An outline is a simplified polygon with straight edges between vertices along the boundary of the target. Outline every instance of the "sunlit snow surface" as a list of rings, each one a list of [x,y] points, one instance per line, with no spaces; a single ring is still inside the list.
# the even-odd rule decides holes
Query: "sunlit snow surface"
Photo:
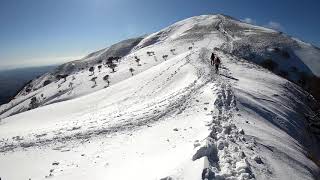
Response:
[[[99,73],[96,68],[97,86],[92,82],[89,70],[78,71],[68,77],[66,82],[60,81],[54,82],[27,95],[17,97],[18,104],[0,116],[4,117],[24,106],[28,106],[30,97],[41,94],[50,99],[43,101],[48,105],[2,119],[0,123],[0,178],[5,179],[101,179],[147,179],[201,179],[205,176],[217,179],[316,179],[319,175],[319,167],[306,156],[312,155],[315,159],[320,157],[318,142],[308,130],[302,112],[311,112],[305,101],[307,94],[297,86],[252,63],[220,50],[213,51],[223,60],[220,72],[216,75],[210,64],[209,58],[214,47],[237,48],[234,42],[240,39],[229,34],[221,22],[221,16],[201,16],[179,22],[159,32],[148,36],[133,46],[131,51],[121,59],[114,74],[109,68],[103,67]],[[102,78],[106,73],[110,75],[110,86],[105,88],[106,83]],[[276,32],[263,28],[252,26],[254,30],[271,33]],[[105,49],[86,58],[97,57],[109,49]],[[135,56],[140,57],[140,67],[135,61]],[[154,51],[156,55],[148,56],[146,51]],[[130,67],[134,68],[133,77],[129,71]],[[217,32],[213,27],[218,27],[223,30]],[[67,93],[56,94],[60,90]],[[206,26],[203,30],[197,26]],[[71,81],[74,87],[68,87]],[[240,26],[250,26],[245,23]]]

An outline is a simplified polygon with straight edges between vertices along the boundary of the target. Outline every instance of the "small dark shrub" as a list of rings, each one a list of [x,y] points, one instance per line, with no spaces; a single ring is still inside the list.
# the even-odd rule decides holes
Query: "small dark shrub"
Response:
[[[28,93],[31,92],[32,89],[28,87],[27,87],[25,91]]]
[[[152,56],[155,55],[154,51],[147,51],[148,56]]]
[[[46,86],[51,83],[51,80],[47,80],[43,82],[43,86]]]
[[[114,57],[114,59],[116,62],[120,62],[118,61],[122,58],[120,57]]]
[[[165,61],[168,57],[168,55],[163,55],[164,56],[162,56],[164,60],[165,58]]]
[[[114,72],[115,72],[115,68],[117,67],[117,64],[116,64],[112,61],[116,58],[112,57],[109,57],[106,63],[107,67],[108,67],[113,70],[111,71]]]
[[[98,69],[100,73],[102,66],[102,65],[98,65]]]
[[[64,79],[65,82],[67,80],[65,79],[69,76],[66,74],[58,74],[56,77],[56,79],[61,80],[59,79]]]
[[[94,85],[98,84],[96,82],[97,77],[94,77],[90,80],[94,82]]]
[[[93,73],[91,75],[95,74],[94,73],[94,69],[95,69],[93,66],[89,68],[89,72]]]
[[[112,72],[116,72],[115,69],[117,66],[116,64],[112,63],[113,64],[109,64],[108,66],[111,70],[112,68]]]
[[[136,55],[134,58],[135,58],[135,62],[136,61],[138,66],[141,66],[140,61],[140,57],[139,59]]]
[[[130,73],[131,71],[132,77],[133,75],[134,69],[133,68],[129,68]]]
[[[32,109],[37,108],[39,105],[37,98],[35,96],[31,98],[29,106],[29,110]]]
[[[105,75],[103,78],[103,80],[107,82],[108,83],[108,87],[110,83],[109,79],[109,75]]]

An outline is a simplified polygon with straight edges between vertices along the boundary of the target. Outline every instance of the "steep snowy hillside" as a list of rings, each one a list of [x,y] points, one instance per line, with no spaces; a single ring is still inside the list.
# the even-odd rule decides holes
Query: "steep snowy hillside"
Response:
[[[130,77],[132,73],[128,70],[132,68],[134,74],[139,73],[168,59],[186,51],[200,42],[205,45],[210,43],[214,47],[261,65],[309,90],[316,98],[320,99],[320,87],[313,84],[319,84],[320,66],[319,60],[320,50],[312,45],[302,42],[280,32],[244,23],[227,16],[219,15],[204,15],[187,19],[176,23],[160,31],[147,36],[123,41],[105,49],[92,53],[80,60],[75,61],[62,65],[53,71],[44,75],[28,84],[11,102],[0,107],[0,119],[18,113],[41,106],[74,98],[97,91],[105,87],[107,83],[103,78],[107,75],[109,75],[110,86]],[[116,72],[113,72],[108,63],[110,56]],[[89,71],[90,67],[94,67],[94,75]],[[182,45],[188,45],[186,49],[178,48]]]
[[[290,68],[294,64],[296,68],[295,72],[289,72],[287,78],[293,81],[298,78],[296,72],[317,75],[317,69],[310,68],[316,60],[313,56],[317,50],[310,46],[272,30],[243,23],[223,15],[208,15],[186,19],[158,32],[125,44],[126,50],[123,54],[107,54],[110,48],[94,53],[79,61],[79,64],[91,62],[87,69],[76,68],[64,79],[54,80],[42,88],[43,81],[50,76],[65,75],[66,71],[60,68],[33,81],[30,86],[31,90],[27,93],[23,90],[10,105],[0,107],[2,111],[0,126],[0,178],[5,179],[127,179],[155,179],[170,180],[191,179],[320,179],[320,122],[314,109],[315,99],[300,87],[284,78],[256,64],[269,56],[273,57],[272,62],[284,62],[273,70],[279,73],[279,67]],[[264,37],[268,34],[281,39],[265,40],[261,44],[257,42],[246,49],[239,44],[245,44],[250,36],[254,37],[258,34]],[[215,73],[208,59],[213,52],[222,59],[222,65],[219,74]],[[308,49],[311,53],[308,60],[299,58],[302,52],[308,54]],[[122,51],[124,45],[119,44],[113,51]],[[103,65],[110,56],[122,58],[112,58],[106,66]],[[249,57],[245,57],[245,51],[255,53]],[[291,47],[291,40],[299,44]],[[116,64],[114,73],[110,64]],[[92,66],[96,67],[94,71],[87,70]],[[31,110],[23,112],[31,106]],[[101,64],[101,70],[96,68]]]

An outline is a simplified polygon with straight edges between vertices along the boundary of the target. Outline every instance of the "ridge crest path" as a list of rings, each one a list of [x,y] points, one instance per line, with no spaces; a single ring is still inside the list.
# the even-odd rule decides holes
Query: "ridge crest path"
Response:
[[[214,103],[215,110],[212,114],[212,121],[210,125],[211,129],[211,133],[207,138],[203,145],[198,147],[196,152],[193,156],[193,160],[196,160],[205,157],[205,163],[202,175],[202,179],[212,180],[213,179],[255,179],[255,177],[250,164],[254,162],[247,157],[254,157],[261,164],[262,162],[261,157],[259,157],[255,151],[255,143],[253,139],[245,135],[244,130],[237,128],[233,121],[233,117],[237,110],[236,103],[236,98],[232,90],[232,86],[237,82],[230,80],[231,75],[229,69],[225,66],[223,66],[219,75],[218,75],[211,71],[212,79],[216,82],[217,87],[211,90],[218,95]],[[210,54],[209,49],[203,49],[202,61],[206,60]],[[267,171],[267,167],[261,166],[260,169]],[[230,61],[224,56],[224,61]],[[224,64],[231,63],[229,62]]]

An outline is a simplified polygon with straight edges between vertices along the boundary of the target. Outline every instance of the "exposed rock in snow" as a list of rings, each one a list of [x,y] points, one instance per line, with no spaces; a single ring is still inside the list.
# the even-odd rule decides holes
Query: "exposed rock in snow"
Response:
[[[59,162],[56,161],[51,164],[53,165],[59,165]]]
[[[252,158],[257,162],[255,163],[262,164],[264,162],[260,159],[262,158],[257,155],[256,155]]]

